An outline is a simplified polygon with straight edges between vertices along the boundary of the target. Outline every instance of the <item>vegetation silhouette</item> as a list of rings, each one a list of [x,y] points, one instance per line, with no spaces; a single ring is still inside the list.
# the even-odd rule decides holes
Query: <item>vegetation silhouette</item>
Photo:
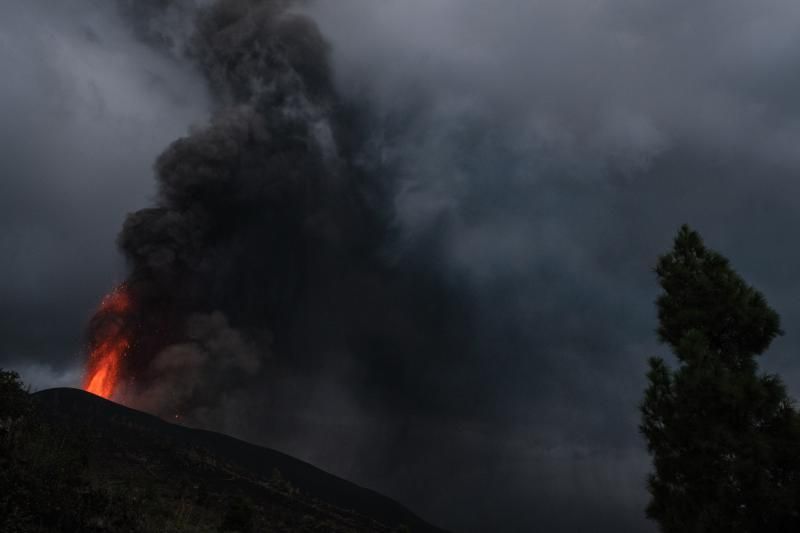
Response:
[[[98,533],[169,532],[305,532],[324,531],[348,533],[410,531],[436,533],[443,532],[388,498],[327,473],[290,456],[220,434],[179,426],[76,389],[53,389],[30,395],[16,373],[0,370],[0,529],[3,533],[78,532]]]
[[[680,228],[671,251],[659,258],[655,271],[663,291],[657,300],[660,340],[670,347],[678,363],[674,370],[661,358],[651,358],[647,386],[641,408],[641,428],[655,467],[647,482],[651,498],[646,511],[664,533],[800,531],[800,418],[779,377],[759,373],[756,360],[782,332],[779,317],[760,292],[747,284],[721,254],[706,248],[699,234],[685,225]]]

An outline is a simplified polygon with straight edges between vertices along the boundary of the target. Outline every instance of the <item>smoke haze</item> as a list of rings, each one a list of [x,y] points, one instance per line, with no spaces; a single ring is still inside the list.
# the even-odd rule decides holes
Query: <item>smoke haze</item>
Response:
[[[646,358],[665,351],[654,342],[656,286],[650,269],[680,223],[696,226],[782,314],[787,334],[762,361],[769,371],[779,371],[796,397],[800,394],[796,325],[800,323],[794,230],[798,221],[796,68],[800,7],[789,1],[630,2],[622,0],[487,3],[479,0],[142,2],[73,0],[53,6],[41,1],[0,4],[0,66],[16,75],[1,78],[0,205],[0,364],[19,368],[39,386],[65,382],[80,362],[80,334],[101,294],[126,277],[141,313],[135,324],[138,342],[126,374],[138,379],[124,391],[126,403],[273,446],[396,498],[428,519],[458,531],[652,531],[643,517],[648,460],[636,429]],[[127,267],[118,262],[113,245],[118,229]]]

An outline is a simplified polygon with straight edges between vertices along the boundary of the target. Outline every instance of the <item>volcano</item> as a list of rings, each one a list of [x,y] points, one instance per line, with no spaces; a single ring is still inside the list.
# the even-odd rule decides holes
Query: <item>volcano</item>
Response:
[[[289,531],[378,532],[409,531],[425,533],[444,532],[389,498],[323,471],[309,464],[277,451],[257,446],[222,434],[171,424],[157,417],[131,409],[81,390],[62,388],[42,391],[35,394],[43,414],[80,437],[85,444],[84,461],[90,477],[137,495],[143,513],[155,508],[183,514],[188,530],[217,531],[208,524],[217,523],[231,500],[247,500],[252,516],[252,531]]]

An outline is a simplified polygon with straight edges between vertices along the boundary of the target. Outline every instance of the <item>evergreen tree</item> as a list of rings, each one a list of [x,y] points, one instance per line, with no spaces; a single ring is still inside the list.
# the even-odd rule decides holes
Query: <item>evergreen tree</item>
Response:
[[[641,429],[655,464],[648,483],[651,499],[647,509],[648,516],[658,522],[663,532],[767,532],[800,531],[800,419],[778,376],[759,374],[755,357],[763,353],[781,332],[779,316],[767,303],[762,294],[745,283],[723,256],[705,247],[698,233],[683,225],[675,239],[672,251],[659,258],[656,271],[663,292],[657,300],[660,340],[671,347],[679,366],[673,371],[662,358],[650,359],[649,384],[643,400]]]

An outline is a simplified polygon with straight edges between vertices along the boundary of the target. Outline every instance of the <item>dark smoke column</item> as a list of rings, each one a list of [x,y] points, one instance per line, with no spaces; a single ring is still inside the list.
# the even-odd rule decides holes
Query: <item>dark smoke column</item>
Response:
[[[118,242],[131,267],[124,286],[130,305],[123,316],[105,316],[91,324],[110,323],[130,337],[116,373],[118,384],[115,398],[136,408],[222,430],[228,413],[278,432],[276,425],[285,422],[284,434],[302,433],[307,415],[318,420],[329,405],[344,405],[347,417],[390,421],[455,409],[469,410],[461,381],[441,379],[475,358],[469,308],[455,279],[444,277],[440,264],[446,228],[411,245],[398,246],[393,199],[400,175],[383,163],[384,136],[370,132],[382,128],[368,108],[340,100],[333,87],[327,46],[312,21],[288,11],[289,3],[279,1],[225,0],[199,13],[189,52],[204,73],[218,105],[210,124],[173,143],[157,160],[158,198],[155,206],[129,215]],[[90,345],[101,331],[90,325]]]
[[[221,393],[259,372],[263,360],[273,349],[274,331],[290,331],[307,296],[314,270],[338,263],[336,255],[348,255],[349,240],[364,233],[363,211],[340,158],[332,116],[336,105],[328,68],[328,50],[316,27],[304,17],[287,12],[288,1],[222,1],[200,13],[189,51],[206,75],[219,107],[210,125],[172,144],[157,160],[158,198],[156,206],[129,215],[118,241],[132,269],[125,286],[133,309],[113,318],[131,338],[118,369],[118,392],[124,402],[165,415],[213,407]],[[93,320],[89,333],[90,346],[107,330],[95,326],[109,322],[106,309],[103,320]],[[289,352],[291,342],[283,341],[281,349]]]

